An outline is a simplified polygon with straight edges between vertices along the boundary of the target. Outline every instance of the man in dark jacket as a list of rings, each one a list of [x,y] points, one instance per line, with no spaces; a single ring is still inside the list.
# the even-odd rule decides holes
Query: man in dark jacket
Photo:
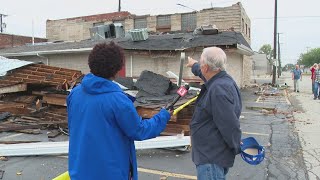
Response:
[[[222,49],[216,47],[204,48],[199,62],[189,57],[187,66],[192,68],[193,74],[200,77],[205,82],[202,86],[201,91],[197,99],[195,111],[190,124],[192,145],[192,159],[196,166],[198,180],[208,180],[225,179],[228,169],[233,166],[235,156],[240,153],[240,148],[241,134],[239,118],[242,108],[242,104],[239,90],[235,82],[230,75],[227,74],[225,70],[226,62],[226,55]]]
[[[113,42],[109,44],[99,44],[95,46],[89,56],[88,62],[91,72],[84,77],[80,85],[73,89],[67,99],[68,121],[70,135],[69,148],[69,174],[72,180],[109,180],[113,179],[120,180],[137,179],[137,167],[134,140],[143,140],[156,137],[165,129],[167,123],[170,118],[170,114],[167,110],[163,109],[149,120],[143,120],[138,114],[132,102],[124,93],[117,84],[112,81],[123,66],[125,60],[123,50]]]

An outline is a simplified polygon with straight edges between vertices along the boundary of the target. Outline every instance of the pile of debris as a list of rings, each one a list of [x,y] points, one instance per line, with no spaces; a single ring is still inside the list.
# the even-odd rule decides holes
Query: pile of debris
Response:
[[[140,116],[144,118],[151,118],[155,114],[159,112],[159,110],[172,102],[174,98],[178,96],[177,92],[178,86],[172,83],[169,78],[163,76],[149,71],[143,71],[137,81],[134,85],[138,91],[136,95],[136,99],[134,103],[137,110]],[[174,135],[179,134],[190,135],[190,130],[189,125],[194,109],[193,103],[191,103],[176,114],[172,116],[165,130],[161,135]],[[174,109],[186,103],[197,95],[196,91],[189,90],[188,94],[184,97],[183,97],[175,104]]]
[[[39,134],[41,128],[52,128],[56,129],[61,128],[66,128],[67,126],[66,97],[68,93],[68,89],[72,89],[81,79],[84,75],[79,71],[49,66],[42,64],[36,64],[31,62],[1,58],[0,61],[0,87],[0,132],[9,131],[14,131],[26,133]]]
[[[41,128],[62,130],[67,128],[66,98],[70,90],[81,81],[83,74],[79,71],[69,69],[54,67],[42,64],[36,64],[31,62],[1,58],[0,65],[0,132],[11,131],[35,134],[41,133]],[[116,80],[127,93],[134,97],[134,103],[139,115],[146,119],[150,118],[174,99],[177,95],[178,86],[172,83],[169,78],[163,76],[149,71],[144,71],[135,83],[132,78],[120,78]],[[190,135],[189,123],[195,106],[191,103],[176,114],[171,119],[162,135],[175,135],[179,134]],[[175,109],[196,96],[197,92],[193,91],[189,91],[188,95],[180,99],[175,105]]]

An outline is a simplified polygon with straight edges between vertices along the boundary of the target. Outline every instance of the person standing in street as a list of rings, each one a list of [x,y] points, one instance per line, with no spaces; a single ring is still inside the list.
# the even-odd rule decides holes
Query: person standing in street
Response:
[[[294,82],[294,92],[298,92],[299,94],[299,78],[301,82],[302,80],[302,73],[299,67],[299,65],[297,65],[296,64],[295,69],[292,70],[292,79]]]
[[[315,69],[315,74],[314,89],[314,100],[318,99],[316,98],[320,99],[319,89],[320,85],[320,64],[316,64],[318,65],[315,67],[316,71]]]
[[[116,83],[113,81],[123,66],[125,59],[123,49],[111,41],[111,44],[102,43],[95,46],[89,55],[88,62],[90,73],[84,76],[80,85],[74,88],[68,96],[67,103],[69,134],[69,175],[72,180],[105,180],[109,179],[124,180],[138,180],[136,154],[134,140],[143,140],[153,138],[157,136],[164,130],[172,112],[162,108],[159,113],[155,115],[150,119],[144,120],[139,116],[132,102]]]
[[[317,64],[316,62],[310,69],[311,73],[312,87],[312,92],[314,95],[314,91],[315,85],[314,87],[315,80],[315,76],[316,78],[315,73],[316,70],[318,65]]]
[[[221,49],[217,47],[204,48],[199,62],[189,57],[187,67],[192,68],[192,73],[197,76],[199,76],[204,82],[201,88],[201,91],[197,99],[194,113],[190,124],[192,148],[192,159],[196,167],[198,180],[210,180],[225,179],[227,173],[230,167],[233,167],[235,156],[240,153],[241,132],[239,118],[242,108],[242,102],[240,92],[236,83],[226,71],[226,64],[227,58],[225,52]]]

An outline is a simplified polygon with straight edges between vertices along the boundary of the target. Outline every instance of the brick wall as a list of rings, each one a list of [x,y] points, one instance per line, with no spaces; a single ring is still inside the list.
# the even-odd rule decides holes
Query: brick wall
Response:
[[[240,18],[241,20],[241,8],[239,4],[235,4],[229,7],[223,7],[207,9],[203,10],[198,13],[197,14],[197,25],[198,27],[202,25],[211,24],[215,24],[219,30],[225,30],[229,29],[233,27],[235,31],[240,31],[240,27],[241,23]]]
[[[247,86],[251,84],[251,80],[252,68],[252,57],[248,56],[244,56],[243,59],[243,86]]]
[[[123,20],[132,16],[129,12],[114,12],[112,13],[100,14],[88,16],[86,16],[71,18],[56,20],[47,20],[46,25],[46,35],[50,42],[51,41],[63,40],[66,41],[78,41],[90,38],[90,34],[89,29],[94,26],[95,23],[102,23],[106,24],[111,23],[114,21]]]
[[[0,49],[3,48],[7,48],[19,46],[25,45],[27,43],[32,43],[32,37],[22,36],[8,34],[4,34],[0,33]],[[35,43],[40,42],[47,42],[47,39],[41,38],[35,38],[34,41]]]
[[[181,29],[181,14],[175,14],[171,15],[171,31],[180,31]]]
[[[226,70],[228,73],[228,74],[232,76],[232,77],[235,81],[239,87],[243,87],[243,68],[243,55],[237,54],[239,53],[229,52],[228,51],[226,52],[227,56],[227,66]]]

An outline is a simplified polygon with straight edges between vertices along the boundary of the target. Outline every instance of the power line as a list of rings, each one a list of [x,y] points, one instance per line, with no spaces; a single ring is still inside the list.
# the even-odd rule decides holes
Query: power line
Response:
[[[320,16],[284,16],[282,17],[278,17],[278,19],[293,19],[308,18],[320,18]],[[274,19],[274,17],[261,17],[259,18],[251,18],[254,19]]]

